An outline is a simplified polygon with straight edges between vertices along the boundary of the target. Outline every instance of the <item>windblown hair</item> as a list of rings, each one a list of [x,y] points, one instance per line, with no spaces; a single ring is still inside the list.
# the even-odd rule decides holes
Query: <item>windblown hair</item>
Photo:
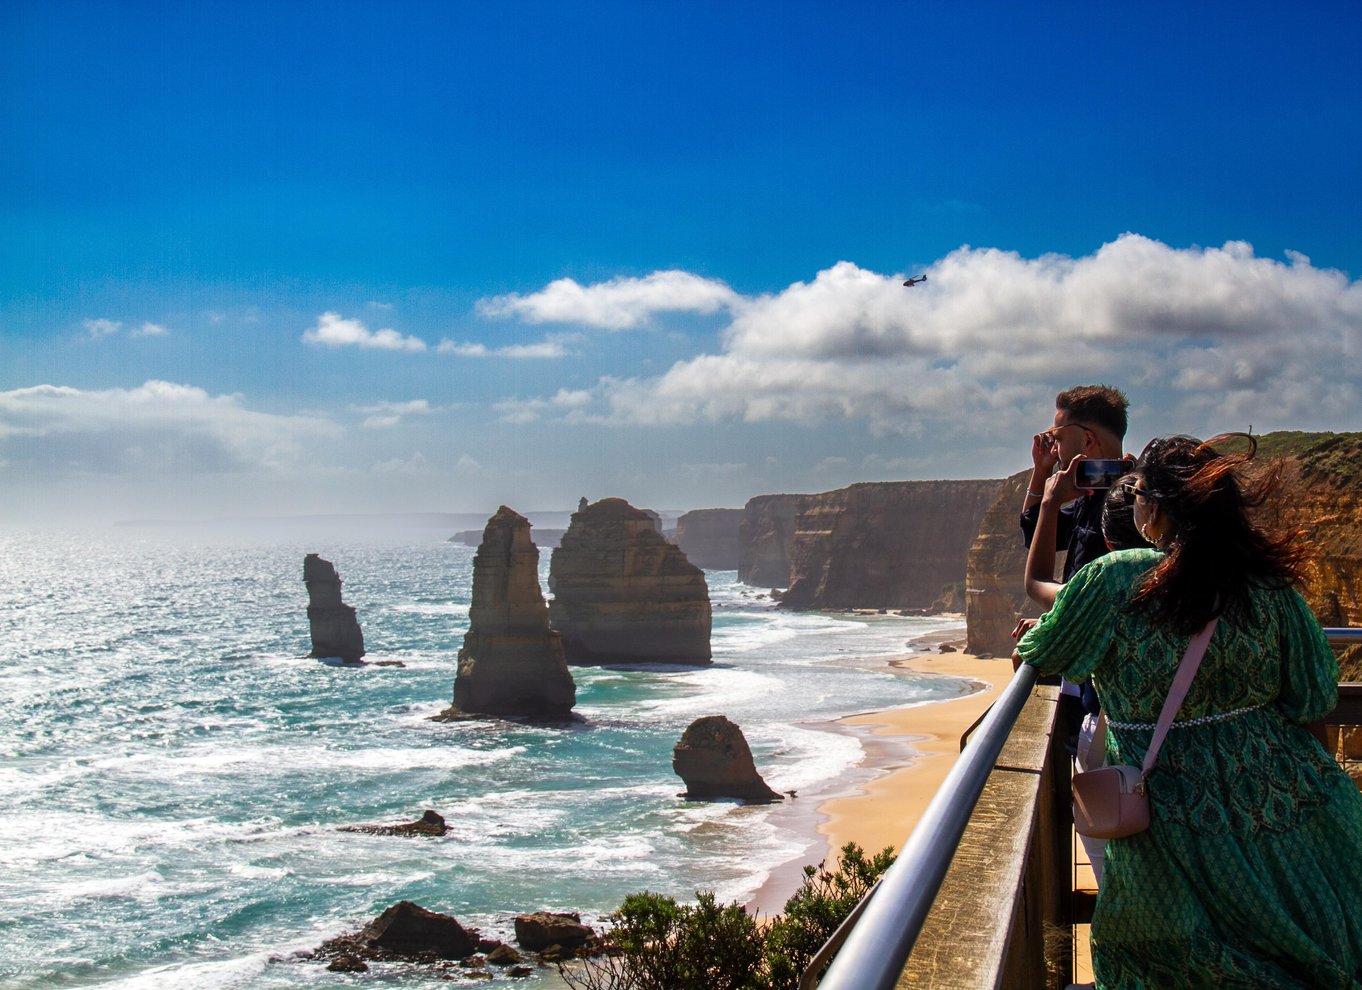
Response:
[[[1307,548],[1296,533],[1276,539],[1253,525],[1247,513],[1265,501],[1280,479],[1280,462],[1250,486],[1241,482],[1237,472],[1255,456],[1258,442],[1247,434],[1223,434],[1205,442],[1182,436],[1155,438],[1144,448],[1135,468],[1143,486],[1170,521],[1171,535],[1165,559],[1142,578],[1133,600],[1180,634],[1194,633],[1216,613],[1231,617],[1248,617],[1251,591],[1256,587],[1286,587],[1299,582]],[[1216,447],[1234,439],[1247,440],[1246,451],[1220,454]]]
[[[1127,417],[1128,399],[1121,390],[1111,386],[1097,384],[1073,387],[1057,394],[1055,402],[1056,409],[1068,412],[1073,420],[1105,428],[1119,439],[1123,439],[1127,430]]]
[[[1118,479],[1109,490],[1103,503],[1101,518],[1101,526],[1104,539],[1109,549],[1116,550],[1147,547],[1148,543],[1139,532],[1134,520],[1134,498],[1125,486],[1138,482],[1138,476],[1132,472]]]

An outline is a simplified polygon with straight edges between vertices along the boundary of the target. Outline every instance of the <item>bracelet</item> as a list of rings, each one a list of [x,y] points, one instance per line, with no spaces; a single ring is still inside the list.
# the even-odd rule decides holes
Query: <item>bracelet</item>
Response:
[[[1029,489],[1026,490],[1026,494],[1028,497],[1043,498],[1043,494],[1034,492]]]

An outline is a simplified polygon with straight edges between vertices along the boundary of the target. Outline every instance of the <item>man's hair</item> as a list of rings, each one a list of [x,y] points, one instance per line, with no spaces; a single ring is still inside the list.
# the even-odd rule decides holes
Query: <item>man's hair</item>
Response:
[[[1127,417],[1128,399],[1122,391],[1112,386],[1098,384],[1073,387],[1057,394],[1055,401],[1056,409],[1068,412],[1072,420],[1102,427],[1115,435],[1118,440],[1123,439],[1127,429]]]

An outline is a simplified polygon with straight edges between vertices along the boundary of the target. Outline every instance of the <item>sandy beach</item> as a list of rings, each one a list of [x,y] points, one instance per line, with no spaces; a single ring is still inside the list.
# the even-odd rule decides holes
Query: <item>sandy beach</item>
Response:
[[[855,842],[870,854],[889,846],[900,851],[959,754],[961,734],[992,704],[1013,674],[1009,659],[981,659],[963,652],[963,635],[944,640],[955,652],[939,652],[941,642],[913,644],[916,650],[890,663],[922,673],[968,679],[975,689],[970,693],[944,701],[844,717],[838,727],[861,733],[867,756],[861,768],[876,771],[875,776],[847,792],[826,797],[789,814],[807,817],[811,838],[816,834],[804,859],[775,872],[750,900],[749,906],[764,914],[776,914],[803,879],[802,866],[832,856],[844,843]]]

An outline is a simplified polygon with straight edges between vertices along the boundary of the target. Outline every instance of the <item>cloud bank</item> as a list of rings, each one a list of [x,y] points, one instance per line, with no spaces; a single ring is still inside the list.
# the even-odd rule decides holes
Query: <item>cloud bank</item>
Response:
[[[1302,255],[1290,254],[1285,262],[1255,256],[1250,245],[1234,241],[1217,248],[1176,248],[1136,234],[1126,234],[1086,257],[1051,255],[1028,259],[1009,251],[961,247],[927,269],[928,282],[904,289],[901,274],[880,274],[843,261],[778,293],[717,301],[732,313],[718,353],[695,355],[654,378],[601,378],[588,396],[568,404],[559,396],[506,401],[499,411],[516,422],[549,417],[602,423],[672,425],[704,420],[782,421],[863,420],[877,433],[912,433],[961,416],[1009,417],[1052,398],[1054,389],[1082,381],[1111,381],[1152,403],[1170,402],[1169,413],[1214,410],[1228,422],[1256,415],[1258,424],[1301,417],[1344,425],[1362,413],[1358,387],[1340,369],[1353,368],[1362,350],[1362,284],[1337,271],[1317,269]],[[608,299],[607,283],[565,291],[555,283],[532,297],[542,314],[550,299]],[[581,306],[598,321],[606,310]]]
[[[251,410],[235,395],[212,396],[200,388],[151,379],[137,388],[94,391],[45,384],[0,393],[0,458],[14,467],[47,475],[153,475],[169,473],[233,473],[286,471],[307,464],[310,443],[340,436],[340,428],[327,419],[301,415],[278,415]]]

